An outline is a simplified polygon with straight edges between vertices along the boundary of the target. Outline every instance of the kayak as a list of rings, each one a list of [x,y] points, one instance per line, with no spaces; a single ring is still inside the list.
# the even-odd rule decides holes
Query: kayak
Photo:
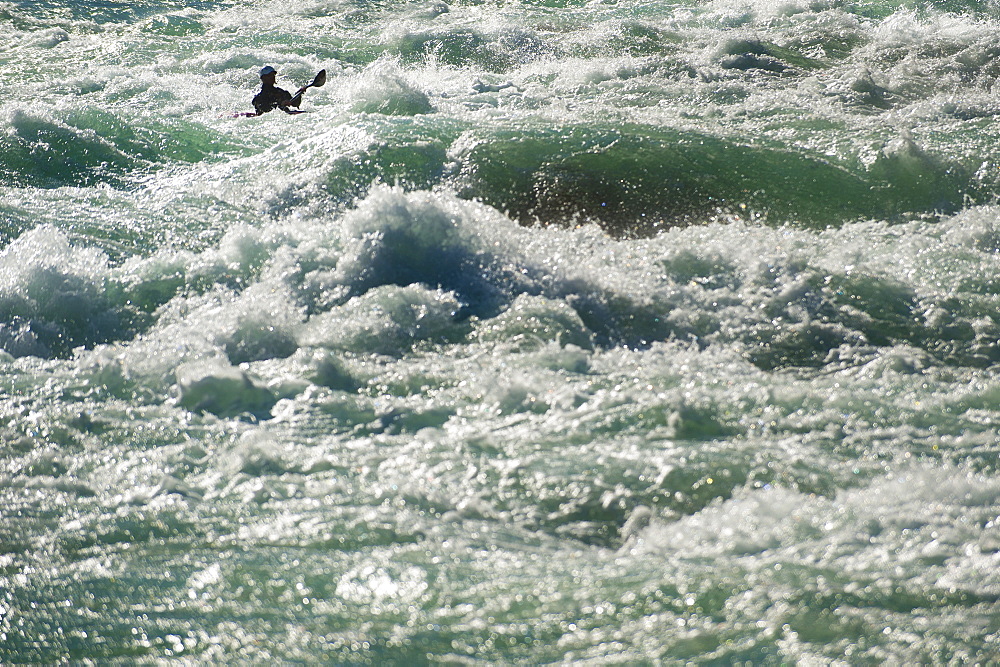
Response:
[[[234,113],[229,116],[231,118],[247,118],[258,117],[259,114],[255,112],[237,112],[239,113]],[[285,113],[289,115],[296,115],[300,114],[309,113],[309,110],[293,110],[285,110]]]

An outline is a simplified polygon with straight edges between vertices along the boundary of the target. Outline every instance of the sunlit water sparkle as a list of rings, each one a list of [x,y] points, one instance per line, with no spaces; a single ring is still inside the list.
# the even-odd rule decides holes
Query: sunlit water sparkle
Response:
[[[0,129],[0,663],[115,661],[430,663],[989,664],[1000,660],[1000,229],[997,103],[1000,8],[995,2],[673,2],[465,2],[8,0],[0,3],[5,91]],[[329,82],[306,92],[303,115],[244,118],[263,63],[279,69],[279,85],[295,90],[325,67]]]

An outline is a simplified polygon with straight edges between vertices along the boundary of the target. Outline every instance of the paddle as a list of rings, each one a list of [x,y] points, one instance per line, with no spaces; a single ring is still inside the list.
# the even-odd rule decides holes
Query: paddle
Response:
[[[326,84],[327,74],[325,69],[321,69],[314,78],[313,81],[299,89],[289,102],[285,105],[282,106],[282,109],[289,112],[285,107],[290,106],[296,106],[300,103],[302,94],[310,87],[321,87]]]

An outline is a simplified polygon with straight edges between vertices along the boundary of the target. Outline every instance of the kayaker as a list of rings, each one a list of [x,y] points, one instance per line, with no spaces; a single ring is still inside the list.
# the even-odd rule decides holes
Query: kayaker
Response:
[[[287,113],[297,113],[288,107],[299,108],[303,94],[309,86],[302,87],[293,95],[287,91],[275,85],[277,73],[276,69],[269,65],[260,69],[260,77],[262,84],[261,91],[253,98],[252,103],[258,116],[271,111],[276,108],[280,108]]]

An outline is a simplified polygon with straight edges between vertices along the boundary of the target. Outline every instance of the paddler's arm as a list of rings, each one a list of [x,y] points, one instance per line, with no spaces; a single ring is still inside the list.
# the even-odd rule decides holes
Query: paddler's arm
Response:
[[[299,107],[301,103],[303,93],[307,90],[309,86],[304,86],[297,91],[289,100],[280,104],[283,110],[289,106]]]

